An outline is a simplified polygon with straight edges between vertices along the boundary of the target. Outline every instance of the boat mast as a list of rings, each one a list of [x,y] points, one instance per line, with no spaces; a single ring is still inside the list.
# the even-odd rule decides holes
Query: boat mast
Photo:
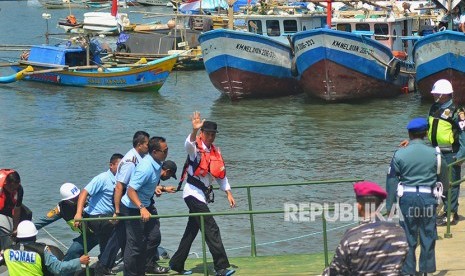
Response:
[[[332,19],[332,0],[327,0],[327,22],[326,20],[327,28],[330,29],[331,29]]]

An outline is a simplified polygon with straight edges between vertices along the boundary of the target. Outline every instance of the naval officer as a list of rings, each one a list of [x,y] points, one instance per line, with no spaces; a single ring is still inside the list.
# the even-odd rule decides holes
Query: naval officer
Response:
[[[391,209],[396,197],[401,211],[400,223],[405,231],[409,246],[409,251],[402,270],[404,274],[415,275],[416,271],[416,264],[415,251],[419,239],[421,246],[419,262],[419,271],[425,275],[436,271],[435,254],[435,242],[437,238],[436,219],[436,210],[438,199],[442,194],[442,183],[447,185],[447,165],[439,149],[435,149],[424,141],[428,130],[428,121],[424,118],[415,118],[410,121],[407,126],[410,141],[408,146],[400,148],[394,153],[388,173],[386,185],[388,194],[387,210]]]

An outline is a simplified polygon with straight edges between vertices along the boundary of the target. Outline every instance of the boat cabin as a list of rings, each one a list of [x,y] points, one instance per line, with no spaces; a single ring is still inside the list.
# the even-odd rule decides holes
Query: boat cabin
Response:
[[[297,14],[293,15],[251,15],[243,17],[242,21],[236,20],[236,26],[242,26],[248,32],[266,36],[287,43],[287,36],[295,33],[301,31],[309,30],[323,27],[326,23],[326,16],[321,14],[317,15],[303,14]]]
[[[67,66],[71,67],[78,66],[87,66],[86,49],[78,46],[72,46],[68,47],[64,45],[53,46],[49,45],[36,45],[31,48],[27,60],[29,63],[33,63],[42,64],[51,67]],[[90,62],[91,65],[101,64],[100,55],[91,53],[95,52],[95,45],[93,41],[91,41]]]
[[[376,10],[360,10],[338,11],[332,19],[332,28],[342,31],[353,32],[361,34],[376,40],[391,49],[399,58],[404,57],[412,57],[413,46],[415,39],[402,39],[405,37],[411,37],[415,35],[422,34],[422,30],[431,25],[431,18],[435,16],[427,16],[414,12],[406,13],[404,10],[394,9]]]

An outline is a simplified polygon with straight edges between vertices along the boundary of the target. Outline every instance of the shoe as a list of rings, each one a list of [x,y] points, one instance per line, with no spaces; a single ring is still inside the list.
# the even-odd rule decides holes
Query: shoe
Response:
[[[169,267],[155,266],[153,267],[147,267],[145,272],[148,274],[165,274],[169,272],[170,270],[170,268]]]
[[[110,269],[100,265],[101,264],[97,264],[94,270],[94,275],[98,276],[111,275],[115,275],[117,274]]]
[[[221,269],[216,271],[216,276],[229,276],[234,274],[235,272],[235,270],[223,269]]]
[[[454,225],[457,224],[460,219],[459,215],[457,214],[459,213],[454,212],[456,213],[453,213],[451,224],[453,223]]]
[[[189,275],[193,274],[192,270],[183,270],[185,269],[180,270],[173,268],[170,264],[170,270],[177,272],[177,275]]]
[[[436,225],[440,227],[442,226],[446,226],[447,224],[447,217],[443,217],[445,218],[439,219],[436,221]]]

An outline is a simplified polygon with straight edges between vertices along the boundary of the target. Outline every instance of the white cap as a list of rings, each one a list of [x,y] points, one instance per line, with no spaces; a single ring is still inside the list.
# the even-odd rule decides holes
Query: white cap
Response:
[[[60,188],[60,192],[62,199],[63,200],[67,200],[73,198],[78,195],[80,194],[80,190],[78,187],[71,183],[64,183]]]
[[[16,237],[19,238],[27,238],[36,236],[38,232],[34,223],[28,220],[23,220],[25,221],[20,222],[17,228],[17,233]]]
[[[440,79],[434,83],[431,93],[434,94],[451,94],[453,93],[453,89],[452,85],[448,80],[444,79]]]

